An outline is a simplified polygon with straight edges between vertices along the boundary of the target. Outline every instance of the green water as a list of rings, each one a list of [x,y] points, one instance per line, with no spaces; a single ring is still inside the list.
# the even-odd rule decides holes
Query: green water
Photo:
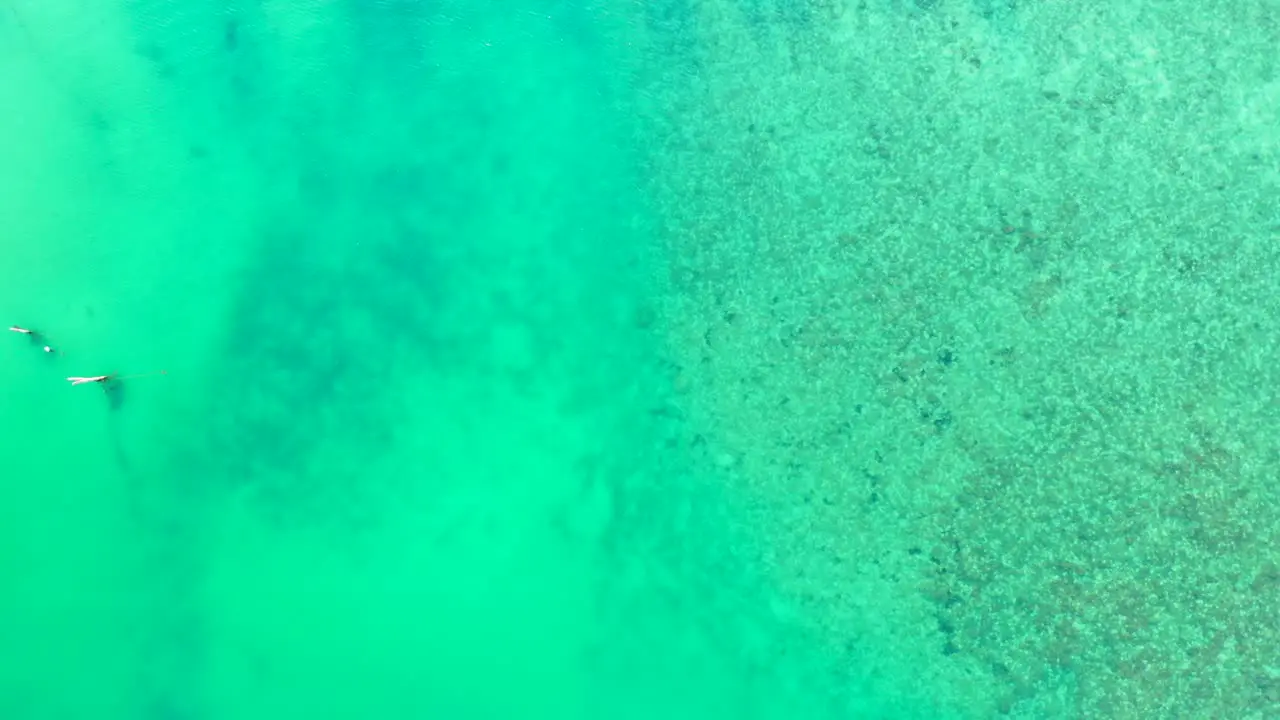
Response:
[[[1280,86],[1275,9],[1262,0],[1166,5],[778,0],[426,1],[8,0],[0,6],[0,320],[38,329],[56,353],[13,332],[0,340],[0,719],[495,718],[1264,718],[1280,716],[1280,517],[1274,512],[1280,201]],[[110,392],[65,377],[118,373]]]

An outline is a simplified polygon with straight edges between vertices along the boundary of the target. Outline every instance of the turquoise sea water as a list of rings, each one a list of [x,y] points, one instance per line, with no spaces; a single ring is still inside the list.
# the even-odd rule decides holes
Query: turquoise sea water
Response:
[[[1280,118],[1276,7],[1264,0],[1176,4],[722,0],[466,2],[431,0],[7,1],[0,6],[0,319],[43,333],[0,337],[0,719],[511,718],[1264,718],[1280,716],[1280,524],[1276,496]],[[71,386],[64,378],[111,373],[112,385]]]

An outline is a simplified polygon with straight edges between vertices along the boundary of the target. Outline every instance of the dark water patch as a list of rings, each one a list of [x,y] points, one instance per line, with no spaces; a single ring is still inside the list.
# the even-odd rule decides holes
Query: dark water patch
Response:
[[[660,0],[650,3],[644,3],[639,17],[646,27],[646,34],[655,45],[655,59],[660,65],[676,61],[683,63],[691,62],[696,56],[694,51],[698,48],[698,38],[695,25],[696,14],[691,0]]]
[[[126,394],[125,382],[121,380],[111,380],[102,383],[102,387],[109,409],[113,411],[119,411],[124,405]]]
[[[256,256],[243,276],[224,348],[224,390],[211,414],[217,418],[214,442],[231,483],[251,483],[267,514],[284,518],[293,507],[301,519],[308,511],[341,513],[364,492],[371,497],[382,490],[357,485],[358,467],[302,469],[316,450],[352,449],[358,454],[375,455],[385,446],[396,417],[397,400],[390,390],[401,381],[400,372],[416,373],[455,361],[476,323],[458,318],[467,297],[447,256],[468,241],[459,239],[456,228],[469,214],[475,183],[456,178],[455,164],[410,160],[386,163],[314,150],[297,175],[308,179],[301,200],[283,208],[275,228],[266,228]]]
[[[934,12],[948,4],[963,3],[968,4],[976,15],[998,29],[1009,29],[1016,17],[1020,6],[1026,0],[894,0],[890,10],[915,14],[922,18],[932,16]]]
[[[223,48],[228,52],[234,52],[239,49],[241,41],[241,23],[238,17],[231,17],[226,20],[223,26]]]
[[[405,238],[365,237],[344,241],[354,259],[325,267],[309,261],[308,254],[325,251],[306,247],[307,237],[292,235],[269,242],[244,286],[226,353],[231,372],[221,410],[238,428],[227,456],[244,458],[262,474],[289,473],[320,442],[352,442],[386,419],[379,419],[384,386],[395,370],[391,360],[401,351],[421,350],[430,342],[430,261],[421,247],[411,247]],[[314,477],[298,492],[320,492]],[[315,241],[316,245],[333,242],[331,237]]]
[[[1001,25],[1011,22],[1016,15],[1019,8],[1020,0],[971,0],[975,11],[980,16],[996,25]]]
[[[777,27],[790,32],[809,29],[813,21],[814,15],[813,0],[741,0],[741,10],[749,23],[759,28],[770,28]]]

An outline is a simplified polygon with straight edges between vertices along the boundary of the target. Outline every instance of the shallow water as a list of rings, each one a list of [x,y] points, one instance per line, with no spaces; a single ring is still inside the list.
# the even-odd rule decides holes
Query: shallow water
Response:
[[[532,2],[97,3],[9,1],[1,13],[0,211],[6,219],[2,315],[41,330],[60,352],[48,356],[16,334],[0,345],[6,380],[0,403],[7,471],[0,482],[0,718],[709,718],[1266,717],[1277,708],[1274,531],[1273,337],[1277,120],[1266,6],[1244,3],[1204,17],[986,2]],[[124,376],[111,395],[62,378],[103,373]]]

